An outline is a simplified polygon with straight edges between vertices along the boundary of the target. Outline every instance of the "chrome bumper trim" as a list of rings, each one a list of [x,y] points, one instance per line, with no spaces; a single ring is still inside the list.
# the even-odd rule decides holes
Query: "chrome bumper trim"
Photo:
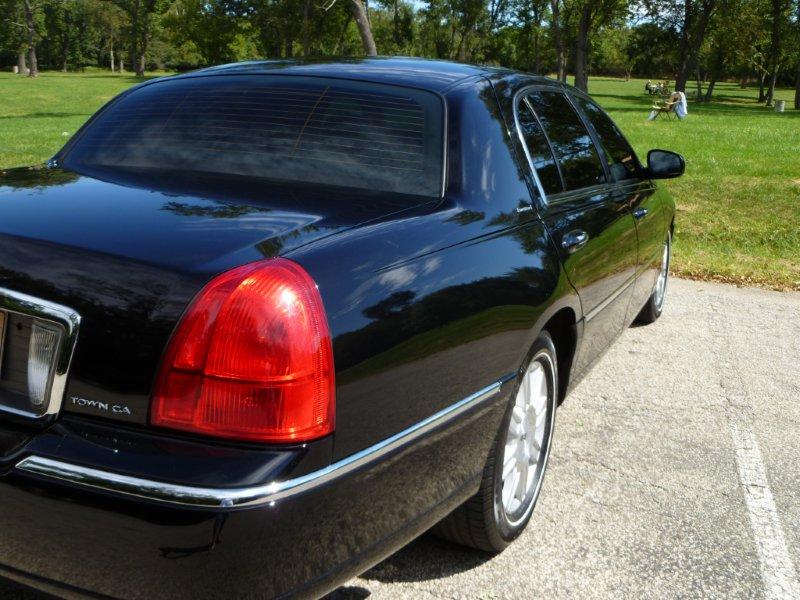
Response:
[[[188,486],[155,481],[106,471],[33,455],[25,458],[16,464],[16,469],[25,473],[68,482],[77,485],[165,503],[202,508],[223,508],[248,507],[271,504],[304,492],[347,474],[400,448],[415,441],[433,429],[449,422],[498,394],[503,384],[514,376],[509,375],[406,429],[378,443],[326,467],[297,478],[254,486],[235,488],[213,488]]]

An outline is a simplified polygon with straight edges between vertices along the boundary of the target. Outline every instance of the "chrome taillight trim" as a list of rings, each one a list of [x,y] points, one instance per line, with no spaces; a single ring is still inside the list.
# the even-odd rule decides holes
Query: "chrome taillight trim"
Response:
[[[45,420],[59,413],[62,405],[68,374],[77,340],[81,317],[76,311],[66,306],[0,287],[0,310],[39,319],[58,326],[61,330],[57,354],[55,360],[54,371],[48,395],[49,399],[47,409],[41,414],[0,406],[0,412],[37,420]]]
[[[363,450],[323,468],[297,478],[260,485],[236,488],[219,488],[188,486],[156,481],[73,464],[58,460],[32,455],[18,462],[15,468],[19,471],[43,477],[67,482],[81,486],[169,504],[208,509],[222,509],[268,505],[307,491],[350,473],[412,443],[432,430],[446,424],[499,394],[504,383],[512,380],[516,375],[510,374],[502,379],[447,407],[410,427]]]

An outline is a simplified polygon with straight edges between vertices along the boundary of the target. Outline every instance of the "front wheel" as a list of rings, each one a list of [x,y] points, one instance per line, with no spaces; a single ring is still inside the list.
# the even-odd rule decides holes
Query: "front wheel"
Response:
[[[555,418],[558,376],[555,347],[549,333],[542,332],[530,351],[525,367],[518,374],[515,390],[484,468],[481,486],[477,494],[453,512],[433,529],[434,533],[451,541],[488,552],[499,553],[523,531],[530,519],[539,494],[549,454]]]
[[[637,323],[650,324],[657,320],[662,314],[665,302],[671,256],[671,234],[668,232],[662,251],[662,259],[659,274],[653,291],[649,299],[640,312],[636,319]]]

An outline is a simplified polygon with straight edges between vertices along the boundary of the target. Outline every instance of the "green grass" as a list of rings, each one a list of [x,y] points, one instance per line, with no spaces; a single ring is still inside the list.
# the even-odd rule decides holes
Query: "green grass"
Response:
[[[44,72],[34,79],[6,72],[0,73],[0,168],[4,168],[41,163],[50,158],[93,113],[111,98],[132,85],[143,81],[132,75],[96,71],[78,74],[54,72]]]
[[[664,182],[676,199],[678,214],[673,266],[676,273],[688,277],[767,286],[779,289],[800,289],[800,111],[791,110],[793,90],[779,90],[776,98],[787,100],[787,111],[781,115],[755,102],[756,89],[740,89],[737,84],[718,84],[715,101],[709,104],[690,103],[690,115],[685,121],[645,121],[652,100],[643,93],[643,80],[590,79],[590,92],[615,118],[643,158],[649,148],[673,149],[687,158],[687,174],[681,179]],[[92,113],[113,96],[139,80],[132,76],[93,71],[81,74],[43,73],[37,80],[0,72],[0,168],[39,163],[52,156]]]
[[[678,209],[673,263],[675,272],[686,277],[784,289],[800,289],[800,111],[793,109],[793,90],[778,90],[776,98],[788,101],[786,112],[781,114],[755,102],[758,90],[751,88],[741,90],[738,84],[718,84],[714,102],[707,104],[690,103],[688,119],[681,121],[645,121],[652,100],[643,93],[643,80],[590,79],[590,92],[609,112],[626,134],[643,160],[649,148],[662,148],[676,151],[686,156],[687,172],[682,178],[663,182],[675,198]]]

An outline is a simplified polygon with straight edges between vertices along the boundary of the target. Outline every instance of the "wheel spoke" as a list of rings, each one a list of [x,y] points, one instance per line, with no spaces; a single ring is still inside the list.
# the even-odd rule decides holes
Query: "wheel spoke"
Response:
[[[517,462],[515,454],[508,454],[507,452],[503,467],[502,479],[505,483],[512,471],[515,467]]]
[[[514,493],[515,498],[521,502],[524,500],[527,491],[528,469],[528,462],[526,460],[519,463],[519,478],[516,483],[515,494]]]

